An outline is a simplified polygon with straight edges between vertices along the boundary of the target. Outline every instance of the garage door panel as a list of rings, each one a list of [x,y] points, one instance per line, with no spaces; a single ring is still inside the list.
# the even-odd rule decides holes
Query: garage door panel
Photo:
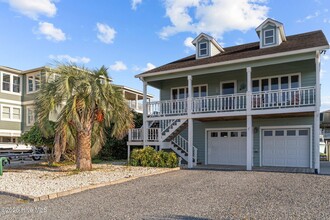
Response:
[[[240,137],[240,131],[234,131],[233,134],[229,131],[223,131],[219,132],[217,137],[212,137],[211,133],[216,131],[210,131],[208,134],[208,164],[231,165],[246,165],[246,137]],[[229,135],[221,137],[221,133],[226,133]],[[230,137],[231,134],[234,137]]]
[[[296,129],[277,129],[281,131],[277,132],[274,128],[274,130],[267,130],[268,132],[263,131],[262,135],[262,166],[276,166],[299,167],[309,167],[310,156],[309,139],[309,135],[306,135],[306,128],[304,133],[299,132],[299,130],[293,131]],[[280,134],[282,136],[276,136],[276,134]],[[288,133],[287,130],[291,130]]]

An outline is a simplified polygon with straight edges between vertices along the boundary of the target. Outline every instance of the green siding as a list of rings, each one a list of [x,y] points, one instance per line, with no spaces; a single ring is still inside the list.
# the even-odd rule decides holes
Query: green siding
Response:
[[[281,75],[295,73],[301,73],[301,87],[311,86],[315,86],[316,79],[315,68],[315,60],[308,60],[306,61],[300,61],[281,64],[271,65],[260,67],[256,67],[252,68],[252,79],[255,78],[268,77],[277,75]],[[208,96],[216,95],[220,95],[220,82],[236,80],[237,84],[237,93],[246,92],[246,81],[247,81],[245,68],[239,70],[229,71],[209,74],[203,75],[194,76],[192,81],[193,85],[208,84]],[[171,100],[171,88],[178,87],[188,87],[188,81],[186,77],[182,77],[180,78],[164,80],[160,82],[160,100]]]
[[[267,126],[297,126],[302,125],[313,126],[314,117],[297,117],[285,118],[276,117],[268,119],[253,119],[252,123],[254,128],[257,128],[258,132],[254,133],[253,142],[253,166],[259,166],[260,162],[260,127]],[[194,146],[198,148],[198,162],[205,163],[205,150],[206,132],[205,134],[206,129],[221,129],[225,128],[229,129],[242,128],[246,128],[246,120],[233,120],[231,121],[218,121],[204,122],[194,121],[193,134],[194,135],[193,142]],[[187,132],[188,131],[184,130],[181,135],[187,138]],[[310,134],[313,135],[312,131]]]

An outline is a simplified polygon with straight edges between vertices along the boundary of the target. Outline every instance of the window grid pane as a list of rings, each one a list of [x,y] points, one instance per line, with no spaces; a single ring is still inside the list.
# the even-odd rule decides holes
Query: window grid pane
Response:
[[[3,106],[2,109],[2,118],[5,119],[10,119],[10,107]]]
[[[10,75],[8,74],[3,74],[2,83],[2,90],[6,91],[10,91]]]

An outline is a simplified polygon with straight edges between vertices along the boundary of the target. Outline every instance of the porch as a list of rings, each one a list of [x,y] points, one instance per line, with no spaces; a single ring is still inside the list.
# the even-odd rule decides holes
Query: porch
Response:
[[[190,100],[188,98],[184,99],[164,100],[161,101],[147,102],[147,117],[151,118],[156,117],[162,117],[183,116],[188,115],[188,107],[190,107],[193,119],[196,115],[215,113],[225,113],[230,116],[230,113],[246,115],[245,111],[249,110],[247,101],[249,104],[252,116],[254,111],[261,113],[259,110],[283,110],[285,111],[290,108],[296,108],[315,106],[316,95],[314,86],[310,86],[308,87],[303,87],[290,89],[255,92],[250,94],[250,101],[247,97],[250,93],[239,93],[227,95],[220,95],[200,97],[195,97]]]

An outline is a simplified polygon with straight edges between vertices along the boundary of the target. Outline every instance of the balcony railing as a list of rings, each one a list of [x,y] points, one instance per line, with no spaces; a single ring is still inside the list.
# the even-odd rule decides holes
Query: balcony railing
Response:
[[[281,90],[276,90],[256,92],[252,93],[251,102],[251,110],[275,109],[311,106],[315,105],[316,96],[315,91],[315,87],[300,87],[302,88],[297,88]],[[230,95],[222,95],[202,97],[192,98],[191,107],[192,114],[214,113],[219,112],[223,112],[244,111],[247,107],[247,100],[246,93],[238,93]],[[186,115],[188,108],[187,99],[178,99],[176,100],[168,100],[152,102],[147,103],[148,113],[148,117],[159,117],[181,115]]]
[[[192,102],[192,111],[193,113],[214,112],[215,112],[238,111],[247,109],[246,108],[246,95],[245,93],[242,93],[238,94],[226,95],[210,96],[204,97],[194,98]]]
[[[277,108],[298,107],[315,105],[315,87],[302,87],[304,88],[299,88],[280,90],[268,91],[258,92],[252,94],[252,109],[264,109]]]
[[[127,103],[130,108],[135,110],[139,112],[143,112],[143,106],[142,102],[137,102],[134,100],[127,100]]]
[[[143,128],[136,128],[134,129],[130,129],[129,132],[129,141],[143,141]],[[148,137],[146,141],[151,142],[158,142],[160,139],[160,128],[148,128],[147,133],[148,133]]]

